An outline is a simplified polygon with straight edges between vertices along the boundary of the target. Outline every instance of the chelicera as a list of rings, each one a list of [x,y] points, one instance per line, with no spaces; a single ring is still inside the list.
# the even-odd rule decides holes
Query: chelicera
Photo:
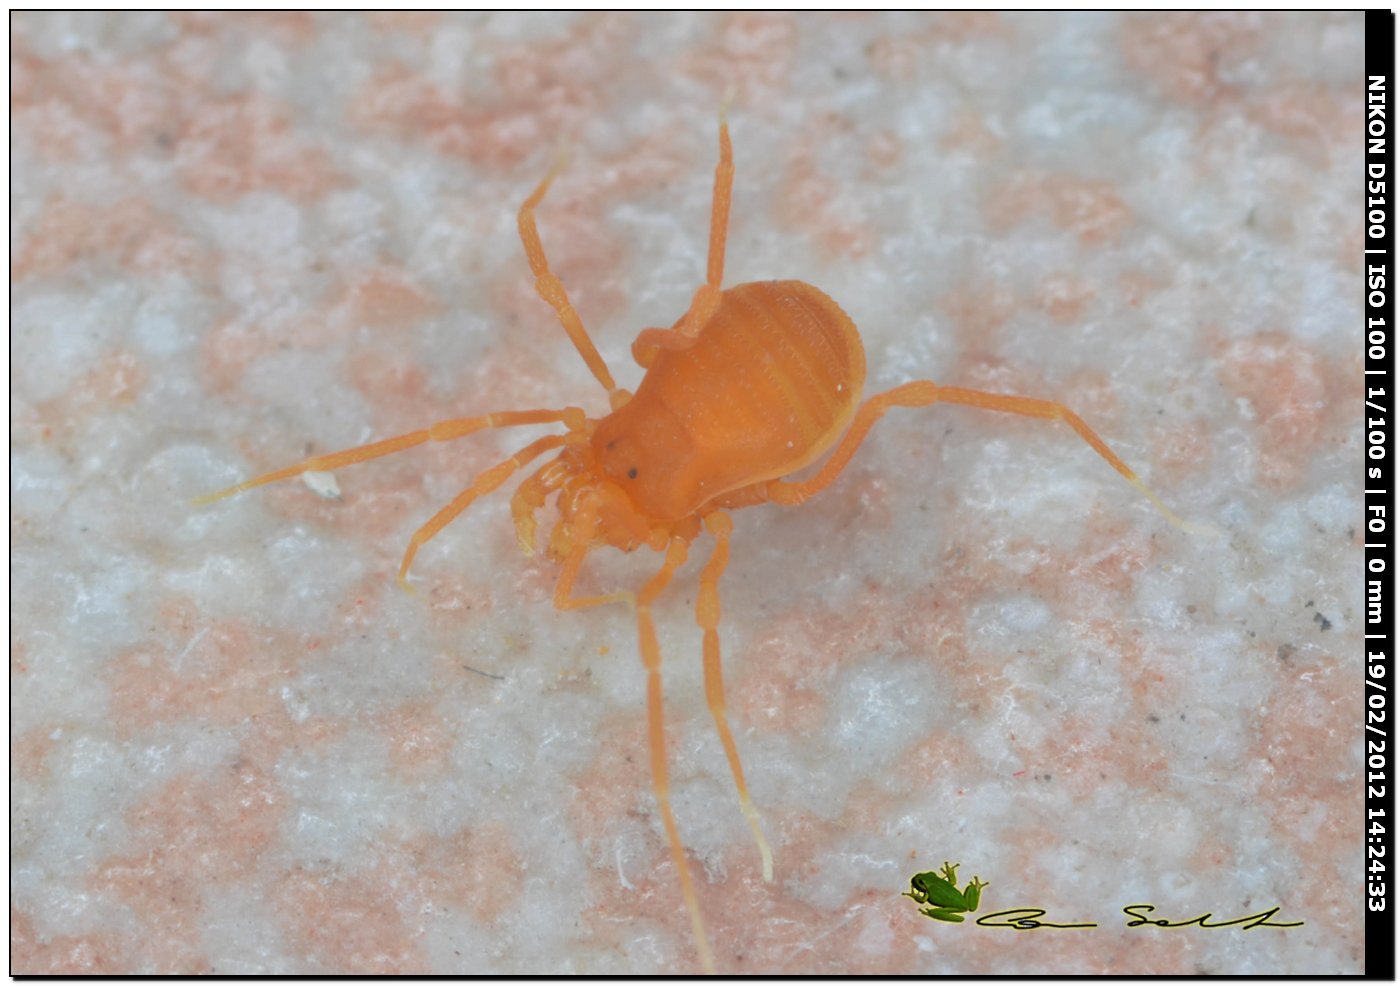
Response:
[[[537,439],[487,471],[413,533],[398,574],[402,586],[417,551],[476,500],[546,453],[556,454],[520,484],[510,504],[518,541],[527,556],[537,550],[536,512],[553,497],[559,515],[544,550],[560,568],[553,602],[562,611],[624,601],[635,611],[641,658],[646,674],[648,737],[653,788],[702,965],[709,972],[714,966],[688,863],[671,808],[664,740],[661,657],[651,609],[703,529],[713,540],[713,549],[700,575],[695,617],[703,632],[703,668],[707,702],[727,757],[742,811],[753,831],[765,880],[772,880],[772,854],[746,786],[741,760],[726,717],[720,657],[718,586],[730,555],[731,510],[769,503],[794,507],[826,488],[840,475],[877,420],[892,407],[920,407],[940,401],[1064,422],[1176,524],[1181,523],[1076,414],[1060,402],[911,381],[860,402],[866,374],[864,347],[852,319],[820,289],[795,279],[722,286],[734,166],[727,122],[721,113],[706,276],[685,313],[669,328],[645,328],[636,336],[631,353],[646,372],[634,394],[618,386],[549,265],[536,227],[535,212],[563,163],[559,159],[518,210],[519,232],[539,295],[552,307],[573,345],[609,398],[610,412],[594,419],[579,407],[504,411],[438,422],[420,430],[300,462],[198,499],[202,504],[309,471],[329,471],[434,441],[451,441],[487,429],[557,422],[565,432]],[[587,554],[605,546],[629,552],[644,548],[664,554],[661,566],[640,589],[597,596],[574,596],[574,585]],[[787,478],[831,453],[806,480]]]

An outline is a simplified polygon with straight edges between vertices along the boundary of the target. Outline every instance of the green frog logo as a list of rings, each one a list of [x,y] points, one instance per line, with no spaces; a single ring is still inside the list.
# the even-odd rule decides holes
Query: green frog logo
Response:
[[[945,861],[941,873],[931,871],[917,874],[911,878],[911,889],[903,894],[921,905],[926,904],[933,906],[919,908],[921,913],[930,918],[947,922],[960,923],[964,921],[964,914],[977,911],[980,901],[981,890],[989,885],[975,876],[961,891],[957,888],[956,868],[959,864],[951,864]]]

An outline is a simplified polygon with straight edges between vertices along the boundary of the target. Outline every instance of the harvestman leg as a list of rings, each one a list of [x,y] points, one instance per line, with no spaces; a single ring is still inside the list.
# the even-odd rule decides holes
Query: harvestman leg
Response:
[[[763,833],[758,813],[748,792],[738,751],[727,721],[718,631],[721,613],[717,585],[728,563],[732,522],[727,514],[718,511],[708,515],[703,522],[715,539],[715,548],[700,577],[696,606],[696,621],[703,631],[703,664],[707,702],[726,754],[737,790],[741,809],[751,828],[761,855],[764,880],[771,883],[773,868],[771,850]]]
[[[565,561],[555,591],[554,605],[561,610],[588,608],[618,601],[630,602],[636,610],[640,651],[647,678],[648,745],[654,795],[657,801],[703,968],[707,974],[714,974],[714,965],[691,875],[670,803],[669,773],[666,759],[661,676],[661,654],[650,606],[670,582],[674,573],[687,559],[688,540],[678,537],[670,539],[661,569],[636,593],[624,591],[604,596],[572,597],[572,587],[587,549],[595,517],[585,506],[585,520],[578,533],[584,536]]]
[[[576,349],[600,384],[607,390],[614,407],[626,401],[627,393],[617,387],[611,374],[570,301],[562,283],[550,269],[534,218],[535,209],[543,199],[552,181],[562,168],[565,158],[561,153],[537,187],[521,206],[518,215],[518,228],[529,265],[536,278],[535,285],[537,292],[555,311],[562,325]]]
[[[715,172],[706,283],[698,289],[687,312],[672,329],[648,328],[641,331],[632,345],[633,358],[644,368],[648,367],[659,349],[682,350],[693,345],[704,327],[720,306],[727,232],[734,174],[732,150],[727,123],[727,105],[721,108],[720,131],[720,159]]]
[[[641,657],[647,674],[647,699],[648,741],[654,792],[661,814],[674,864],[677,870],[703,969],[708,974],[714,974],[714,964],[688,864],[670,804],[669,774],[666,757],[661,670],[661,653],[650,608],[652,603],[669,583],[675,570],[686,560],[689,545],[683,538],[672,538],[662,567],[636,596],[636,610]]]
[[[418,529],[413,535],[403,558],[398,576],[398,583],[402,588],[412,591],[407,581],[408,570],[419,548],[433,537],[444,527],[464,511],[478,498],[495,490],[517,471],[546,451],[563,446],[566,441],[564,436],[554,435],[541,438],[522,449],[506,460],[481,473],[471,485]]]
[[[1170,522],[1184,529],[1192,528],[1176,516],[1106,444],[1078,415],[1060,402],[1010,395],[998,394],[958,387],[944,387],[927,380],[910,382],[873,397],[861,406],[852,425],[833,453],[811,479],[801,482],[770,480],[763,489],[769,501],[785,505],[797,505],[823,489],[839,476],[876,421],[892,406],[921,407],[940,401],[1050,420],[1064,421],[1116,470],[1145,495]]]
[[[390,454],[430,442],[454,440],[484,429],[546,423],[563,422],[572,431],[582,431],[586,420],[583,409],[570,407],[557,410],[535,410],[500,412],[475,417],[445,420],[433,424],[427,428],[341,451],[311,458],[300,463],[264,474],[219,491],[195,498],[193,504],[204,505],[273,482],[292,477],[308,471],[328,471]]]

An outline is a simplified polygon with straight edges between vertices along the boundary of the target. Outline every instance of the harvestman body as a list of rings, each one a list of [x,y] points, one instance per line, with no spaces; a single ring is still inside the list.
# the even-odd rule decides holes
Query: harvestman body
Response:
[[[561,566],[553,602],[561,611],[627,601],[635,609],[642,661],[647,675],[648,740],[653,786],[703,968],[715,968],[683,847],[672,812],[664,740],[660,651],[650,609],[703,527],[714,539],[714,549],[700,576],[695,618],[702,630],[706,698],[728,760],[741,806],[759,848],[765,880],[772,880],[772,856],[746,785],[739,755],[726,718],[720,660],[718,583],[728,561],[732,525],[727,511],[765,503],[797,506],[838,478],[875,422],[892,406],[919,407],[940,401],[1065,422],[1174,522],[1182,524],[1078,416],[1058,402],[937,385],[928,380],[908,382],[858,404],[865,379],[865,356],[859,334],[849,317],[823,291],[799,281],[760,282],[721,287],[734,167],[727,124],[722,113],[712,207],[707,278],[684,315],[669,329],[645,328],[632,344],[633,357],[647,371],[634,395],[618,387],[547,261],[533,216],[563,161],[557,162],[518,211],[519,231],[539,295],[553,308],[574,346],[609,396],[611,413],[590,419],[581,408],[510,411],[439,422],[418,431],[301,462],[198,499],[202,504],[309,471],[328,471],[426,443],[460,438],[483,429],[560,422],[567,432],[541,438],[487,471],[413,534],[399,571],[402,586],[417,550],[482,495],[546,452],[559,452],[520,485],[510,504],[519,542],[527,555],[536,551],[536,511],[554,496],[560,517],[546,545],[549,557]],[[665,554],[661,569],[638,591],[576,598],[573,587],[587,553],[607,545],[629,552],[644,546]],[[812,478],[799,482],[783,479],[831,451]]]

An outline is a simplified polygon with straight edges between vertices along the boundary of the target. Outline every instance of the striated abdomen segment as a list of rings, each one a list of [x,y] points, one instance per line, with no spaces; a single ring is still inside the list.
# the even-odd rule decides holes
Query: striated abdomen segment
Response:
[[[865,358],[859,337],[849,317],[823,292],[798,280],[746,283],[724,291],[720,308],[691,349],[658,352],[632,401],[617,413],[639,426],[647,416],[675,437],[656,444],[657,460],[646,465],[665,474],[666,490],[648,483],[639,493],[638,506],[660,516],[683,517],[720,493],[793,472],[816,459],[836,441],[851,419],[865,379]]]

